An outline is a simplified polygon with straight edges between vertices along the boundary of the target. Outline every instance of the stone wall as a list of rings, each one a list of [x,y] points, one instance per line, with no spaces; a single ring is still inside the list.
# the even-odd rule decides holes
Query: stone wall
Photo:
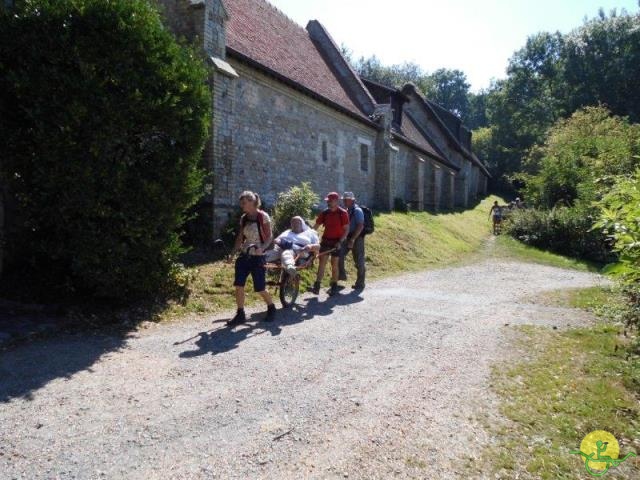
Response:
[[[205,1],[196,2],[181,0],[155,0],[164,18],[166,24],[177,37],[184,38],[188,41],[202,47],[204,43],[203,39],[205,22]]]
[[[409,204],[413,210],[423,210],[425,207],[425,197],[432,193],[425,190],[426,175],[425,160],[421,158],[421,154],[411,148],[400,143],[394,144],[398,150],[394,155],[392,167],[393,191],[393,199],[399,198]]]
[[[218,78],[215,87],[215,116],[213,183],[215,225],[218,229],[226,223],[232,210],[236,208],[238,195],[245,189],[258,191],[267,205],[273,205],[278,193],[304,181],[309,181],[317,193],[324,194],[329,191],[353,190],[361,203],[373,205],[376,173],[375,150],[378,131],[358,122],[233,59],[227,59],[240,78]],[[361,165],[362,145],[368,154],[366,165]]]
[[[441,203],[442,209],[453,209],[455,205],[455,187],[454,185],[456,174],[454,171],[445,167],[442,169],[441,184]]]
[[[442,193],[442,180],[444,171],[440,164],[432,160],[427,160],[425,163],[424,173],[425,177],[424,186],[424,208],[436,212],[443,208]]]
[[[453,189],[453,206],[465,207],[468,206],[472,190],[478,186],[472,186],[472,163],[457,149],[452,146],[451,142],[431,114],[428,113],[422,104],[422,100],[418,98],[409,91],[410,95],[410,100],[404,107],[407,112],[426,130],[436,145],[444,154],[449,161],[460,169],[456,174]],[[448,198],[443,204],[444,206],[451,202]]]

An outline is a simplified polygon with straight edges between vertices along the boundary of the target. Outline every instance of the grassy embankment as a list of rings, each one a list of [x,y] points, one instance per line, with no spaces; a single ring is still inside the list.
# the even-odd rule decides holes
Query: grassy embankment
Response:
[[[490,235],[490,226],[488,215],[491,203],[498,197],[489,197],[474,208],[463,212],[442,213],[437,215],[425,212],[380,214],[376,216],[376,232],[367,238],[367,261],[370,280],[409,271],[415,271],[450,265],[471,259],[481,251]],[[233,267],[223,262],[213,262],[199,265],[191,286],[191,294],[185,305],[172,305],[164,316],[171,318],[190,313],[202,314],[213,313],[226,309],[233,308]],[[304,277],[306,287],[312,280],[310,271]],[[353,279],[352,264],[350,259],[347,263],[351,279]]]
[[[489,197],[470,210],[437,214],[422,212],[380,214],[375,217],[376,232],[367,238],[367,251],[368,279],[382,278],[402,273],[454,265],[487,257],[527,261],[561,267],[585,270],[594,268],[589,264],[525,246],[505,236],[494,238],[491,234],[491,227],[488,215],[491,204],[499,197]],[[163,314],[163,318],[175,318],[187,314],[209,314],[233,308],[233,266],[219,261],[199,265],[191,285],[191,294],[185,304],[174,304]],[[313,282],[313,272],[304,272],[304,289]],[[354,278],[351,259],[347,263],[350,279]],[[250,294],[250,303],[257,300]],[[326,275],[325,284],[329,283]]]
[[[497,436],[497,442],[485,449],[483,466],[491,468],[501,478],[562,479],[589,478],[584,469],[584,460],[568,451],[578,449],[585,435],[596,430],[607,430],[618,439],[621,453],[640,452],[640,354],[637,337],[613,320],[618,300],[616,291],[606,288],[589,288],[553,292],[539,300],[549,305],[585,309],[598,314],[601,322],[594,326],[564,330],[528,327],[519,329],[520,337],[515,347],[522,361],[497,365],[493,369],[492,381],[493,389],[501,398],[501,412],[508,420],[502,425],[486,425]],[[640,458],[631,458],[621,466],[611,469],[607,477],[613,479],[640,478]]]

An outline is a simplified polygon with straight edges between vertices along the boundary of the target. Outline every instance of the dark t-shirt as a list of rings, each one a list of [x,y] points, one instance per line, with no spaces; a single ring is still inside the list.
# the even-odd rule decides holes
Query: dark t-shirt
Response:
[[[318,216],[317,223],[324,226],[323,240],[339,240],[344,235],[344,226],[349,224],[349,216],[346,210],[340,207],[335,211],[325,210]]]

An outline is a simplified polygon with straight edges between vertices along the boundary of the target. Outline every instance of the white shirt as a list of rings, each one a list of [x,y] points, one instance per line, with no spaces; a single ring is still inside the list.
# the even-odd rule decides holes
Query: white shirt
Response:
[[[319,243],[319,238],[317,232],[310,228],[305,231],[298,233],[296,233],[289,229],[282,233],[278,238],[278,240],[286,239],[293,243],[293,250],[297,252],[301,250],[306,246]]]

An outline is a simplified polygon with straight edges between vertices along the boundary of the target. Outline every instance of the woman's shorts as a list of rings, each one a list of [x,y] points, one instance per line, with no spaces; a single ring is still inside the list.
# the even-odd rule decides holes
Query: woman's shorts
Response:
[[[339,239],[325,239],[323,238],[320,245],[320,253],[328,252],[329,251],[336,247],[339,242]],[[340,257],[341,253],[340,248],[331,253],[331,257]]]
[[[253,256],[244,254],[237,258],[235,265],[235,275],[234,286],[239,287],[245,287],[248,276],[251,275],[253,282],[255,292],[263,292],[266,288],[266,277],[265,260],[264,256]]]

